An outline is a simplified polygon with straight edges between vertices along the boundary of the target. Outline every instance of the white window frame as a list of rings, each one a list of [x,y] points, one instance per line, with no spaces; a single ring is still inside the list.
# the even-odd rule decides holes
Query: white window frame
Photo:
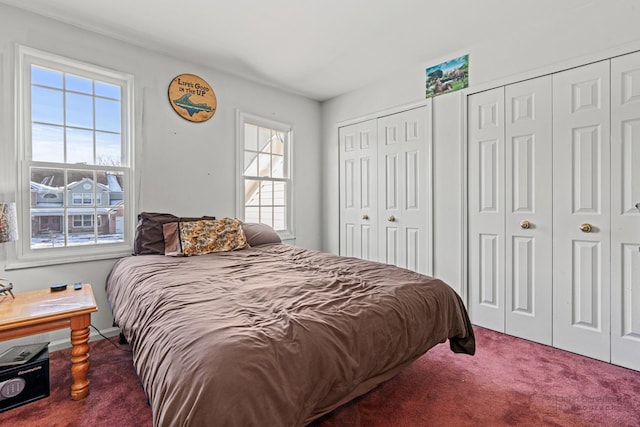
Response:
[[[271,129],[281,132],[287,133],[288,137],[284,149],[284,166],[286,173],[286,177],[284,180],[286,183],[286,230],[277,232],[282,240],[295,240],[295,231],[293,221],[293,189],[294,185],[293,174],[293,127],[288,124],[269,119],[256,115],[236,110],[236,179],[236,216],[240,219],[244,221],[245,216],[244,173],[244,154],[245,124],[250,124]]]
[[[19,238],[15,253],[9,251],[6,270],[58,264],[114,258],[130,255],[132,251],[136,212],[134,186],[133,129],[134,105],[133,101],[134,83],[132,75],[21,45],[16,45],[16,72],[15,97],[17,152],[18,157],[16,200],[19,211]],[[31,161],[31,65],[43,66],[121,86],[121,115],[122,159],[121,166],[93,165],[39,162]],[[31,167],[56,168],[91,171],[96,170],[114,171],[123,174],[124,199],[124,241],[111,243],[98,242],[90,245],[85,245],[31,249],[30,172]]]

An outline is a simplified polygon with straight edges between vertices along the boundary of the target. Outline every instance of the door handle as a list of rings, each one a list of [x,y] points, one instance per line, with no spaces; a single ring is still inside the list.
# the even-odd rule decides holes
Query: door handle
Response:
[[[531,226],[530,222],[526,220],[520,223],[520,227],[523,229],[529,229]]]
[[[390,215],[392,216],[389,216],[388,221],[393,222],[397,221],[396,220],[395,216],[394,215]]]
[[[581,227],[579,227],[582,232],[588,233],[592,231],[592,225],[587,223],[584,223],[579,226]]]
[[[365,215],[362,215],[362,219],[365,220],[369,220],[369,216],[367,214],[363,214]]]

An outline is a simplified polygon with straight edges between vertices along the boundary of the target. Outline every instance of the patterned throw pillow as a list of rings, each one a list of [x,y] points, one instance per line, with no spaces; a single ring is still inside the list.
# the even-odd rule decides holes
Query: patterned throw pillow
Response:
[[[242,229],[240,220],[229,217],[215,220],[204,220],[179,223],[179,236],[182,249],[182,253],[186,256],[197,255],[201,255],[214,252],[231,251],[249,247],[244,233]]]

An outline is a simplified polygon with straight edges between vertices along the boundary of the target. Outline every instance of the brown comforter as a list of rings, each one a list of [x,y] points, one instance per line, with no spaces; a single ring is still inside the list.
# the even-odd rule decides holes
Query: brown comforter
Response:
[[[475,349],[473,331],[463,304],[453,289],[439,280],[387,265],[311,251],[283,244],[270,244],[243,250],[183,258],[148,255],[119,259],[108,278],[106,288],[116,322],[133,347],[134,363],[150,401],[155,426],[302,426],[390,378],[433,346],[449,339],[452,351],[473,354]]]

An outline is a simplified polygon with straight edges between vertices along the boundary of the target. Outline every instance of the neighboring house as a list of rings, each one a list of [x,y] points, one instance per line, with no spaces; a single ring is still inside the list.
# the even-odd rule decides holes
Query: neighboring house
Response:
[[[41,183],[31,182],[30,186],[31,196],[32,237],[57,235],[64,232],[63,223],[66,209],[68,234],[92,233],[97,220],[97,235],[114,234],[123,233],[123,191],[117,177],[113,175],[106,175],[107,184],[97,183],[87,177],[68,184],[66,188],[48,185],[46,179]]]

